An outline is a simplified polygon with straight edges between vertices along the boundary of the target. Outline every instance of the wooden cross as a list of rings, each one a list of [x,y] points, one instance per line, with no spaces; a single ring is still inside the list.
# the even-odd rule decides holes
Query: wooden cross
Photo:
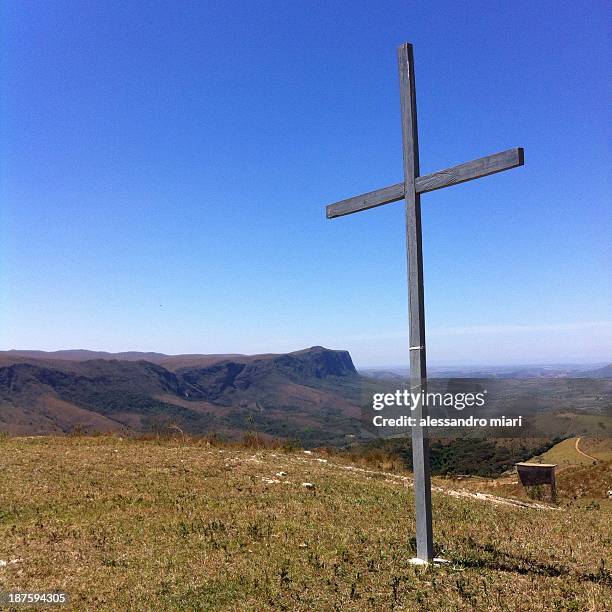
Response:
[[[410,386],[416,392],[426,389],[426,355],[420,194],[457,184],[523,165],[524,157],[523,148],[514,148],[423,176],[419,175],[419,159],[413,49],[412,44],[406,43],[398,47],[404,178],[403,182],[347,199],[327,206],[326,213],[329,219],[357,212],[396,201],[405,199],[409,302],[409,330]],[[434,559],[432,529],[429,442],[425,427],[412,427],[412,443],[416,526],[417,560],[428,562]],[[418,405],[412,414],[419,421],[427,416],[426,406]]]

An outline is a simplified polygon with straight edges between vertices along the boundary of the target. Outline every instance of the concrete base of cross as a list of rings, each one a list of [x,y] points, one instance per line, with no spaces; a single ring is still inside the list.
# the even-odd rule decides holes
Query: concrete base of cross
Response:
[[[428,565],[429,562],[419,558],[415,557],[410,559],[409,563],[413,565]],[[450,563],[450,561],[442,558],[434,558],[432,562],[435,565],[441,565]]]

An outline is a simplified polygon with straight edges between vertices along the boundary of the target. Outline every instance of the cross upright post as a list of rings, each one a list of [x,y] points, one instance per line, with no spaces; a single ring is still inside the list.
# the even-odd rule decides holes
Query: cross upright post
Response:
[[[415,180],[419,173],[419,157],[414,62],[412,45],[405,43],[398,48],[398,55],[403,153],[408,279],[410,388],[420,398],[426,390],[426,354],[423,267],[420,194],[415,190]],[[416,525],[417,558],[427,561],[434,559],[433,549],[429,444],[426,427],[419,425],[421,419],[426,417],[426,406],[419,400],[413,413],[417,423],[412,429],[412,447]]]
[[[357,212],[400,200],[405,199],[408,272],[410,381],[411,389],[420,400],[412,413],[416,423],[412,430],[412,444],[416,525],[417,562],[431,562],[434,558],[432,528],[430,464],[429,457],[429,443],[426,426],[421,423],[427,416],[427,407],[422,401],[427,384],[422,243],[420,194],[461,183],[520,166],[524,163],[523,149],[519,147],[494,154],[426,175],[420,176],[419,160],[413,46],[405,42],[398,49],[403,155],[404,181],[396,184],[331,204],[326,207],[326,214],[329,219]]]

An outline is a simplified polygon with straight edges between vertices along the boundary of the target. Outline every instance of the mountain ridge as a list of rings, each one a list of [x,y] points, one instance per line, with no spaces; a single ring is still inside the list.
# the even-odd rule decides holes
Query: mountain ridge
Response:
[[[213,363],[205,360],[198,365],[184,365],[183,355],[170,369],[148,360],[82,359],[84,352],[75,352],[73,360],[42,359],[39,352],[11,352],[0,359],[0,429],[12,433],[66,433],[76,428],[88,431],[107,429],[113,431],[154,431],[172,424],[187,432],[199,434],[216,432],[232,436],[254,428],[274,435],[329,440],[336,440],[358,428],[359,408],[347,398],[347,388],[358,389],[360,379],[349,353],[317,346],[284,354],[214,358]]]
[[[265,359],[287,355],[299,355],[305,352],[319,349],[330,350],[319,345],[286,353],[264,353],[251,355],[239,353],[226,353],[214,354],[196,353],[168,354],[157,352],[133,351],[116,352],[98,351],[86,349],[72,349],[52,351],[12,349],[0,352],[0,364],[18,361],[29,361],[33,360],[77,362],[96,360],[147,361],[171,369],[200,365],[204,367],[225,361],[234,361],[238,363],[246,363],[261,359]]]

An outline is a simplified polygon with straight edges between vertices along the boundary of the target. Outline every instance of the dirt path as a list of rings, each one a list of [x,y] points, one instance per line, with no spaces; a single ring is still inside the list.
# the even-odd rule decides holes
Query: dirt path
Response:
[[[580,450],[579,446],[579,442],[581,438],[582,437],[577,437],[575,443],[575,448],[576,452],[596,462],[600,461],[596,458]]]
[[[432,491],[458,498],[469,498],[487,502],[492,504],[527,508],[541,510],[561,510],[561,508],[545,504],[533,502],[527,502],[515,499],[496,496],[488,493],[474,492],[463,489],[450,489],[432,485]],[[300,463],[310,463],[321,462],[318,467],[325,467],[337,470],[344,470],[365,474],[366,478],[374,476],[377,477],[382,477],[388,482],[393,482],[411,487],[413,486],[412,478],[396,474],[354,466],[337,464],[327,460],[323,460],[318,458],[313,459],[300,458]]]

